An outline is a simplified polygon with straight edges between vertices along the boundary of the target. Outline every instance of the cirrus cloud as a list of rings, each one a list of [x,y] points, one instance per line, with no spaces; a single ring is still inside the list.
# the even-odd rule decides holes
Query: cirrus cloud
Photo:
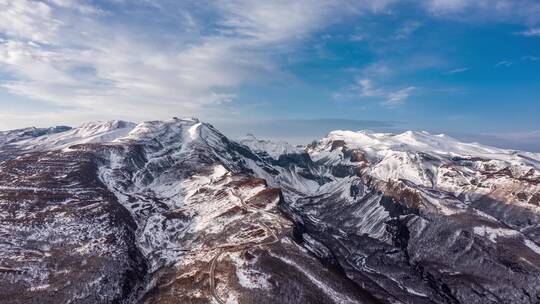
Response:
[[[365,78],[359,78],[354,85],[349,86],[347,89],[337,93],[333,96],[337,99],[350,99],[365,98],[379,101],[382,105],[393,108],[403,104],[413,93],[417,88],[413,86],[408,86],[399,88],[395,87],[390,87],[376,86],[371,79]]]
[[[280,67],[279,55],[290,51],[293,46],[311,33],[349,16],[383,10],[392,0],[372,1],[311,1],[307,0],[262,2],[253,0],[213,1],[206,3],[169,2],[156,0],[128,3],[114,2],[106,8],[94,6],[89,2],[73,0],[51,0],[45,1],[23,0],[0,0],[0,85],[3,91],[14,95],[103,115],[116,112],[149,113],[159,116],[168,115],[171,110],[194,115],[235,99],[235,89],[242,85],[279,79],[286,73]]]
[[[519,34],[523,36],[532,37],[540,37],[540,28],[531,28],[531,29],[524,31],[520,32]]]

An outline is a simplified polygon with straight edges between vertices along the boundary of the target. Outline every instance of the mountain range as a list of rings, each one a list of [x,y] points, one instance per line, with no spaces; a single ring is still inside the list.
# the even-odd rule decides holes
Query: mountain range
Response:
[[[261,140],[251,134],[233,141],[211,125],[194,118],[175,118],[164,121],[148,121],[137,124],[123,121],[90,122],[77,127],[31,128],[0,132],[0,294],[4,303],[415,303],[540,303],[540,154],[495,148],[474,143],[464,143],[446,135],[409,131],[400,134],[359,131],[332,131],[325,137],[304,146]]]

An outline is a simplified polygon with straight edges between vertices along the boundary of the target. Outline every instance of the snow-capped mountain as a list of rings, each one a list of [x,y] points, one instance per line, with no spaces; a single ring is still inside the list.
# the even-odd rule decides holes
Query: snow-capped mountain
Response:
[[[253,151],[267,157],[277,160],[281,155],[294,154],[298,154],[303,152],[301,148],[291,145],[285,141],[275,142],[267,140],[262,140],[257,138],[252,134],[247,134],[247,135],[239,139],[239,142],[249,147]]]
[[[58,127],[44,128],[40,128],[32,127],[20,129],[5,131],[0,131],[0,144],[8,144],[12,142],[24,140],[26,139],[38,137],[50,134],[53,134],[70,130],[72,128],[65,126],[56,126]]]
[[[39,150],[51,150],[60,149],[79,144],[92,143],[102,143],[111,142],[119,138],[125,137],[136,125],[136,124],[128,122],[115,120],[116,121],[94,122],[86,123],[78,127],[62,132],[56,132],[13,142],[13,144],[18,146],[23,150],[30,150],[34,151]]]
[[[456,196],[470,192],[478,194],[486,194],[495,188],[497,180],[503,184],[508,181],[504,178],[537,180],[540,176],[540,154],[494,148],[474,143],[462,143],[455,139],[443,134],[433,135],[426,132],[417,132],[409,131],[399,134],[341,131],[334,131],[315,144],[308,147],[307,151],[313,160],[330,165],[336,164],[343,165],[352,165],[356,163],[362,163],[361,174],[369,176],[382,181],[405,180],[413,183],[418,186],[429,187],[451,192]],[[478,187],[478,184],[482,179],[493,187],[484,186]],[[508,171],[507,174],[498,174],[497,179],[492,175]],[[534,193],[527,193],[525,197],[529,198]]]
[[[5,131],[0,131],[0,161],[7,158],[11,157],[15,149],[13,149],[11,144],[17,142],[38,137],[41,137],[45,135],[58,133],[67,131],[72,128],[65,126],[56,126],[58,127],[44,128],[40,128],[32,127],[20,129]]]
[[[309,237],[304,239],[322,259],[330,257],[344,269],[348,277],[365,286],[371,285],[374,294],[381,293],[379,297],[409,303],[534,303],[539,291],[537,286],[540,275],[534,269],[539,263],[540,245],[540,195],[539,154],[505,150],[474,144],[466,144],[444,135],[434,135],[424,132],[407,132],[400,134],[387,134],[364,132],[335,131],[307,148],[310,157],[320,169],[322,185],[315,191],[288,203],[289,212],[295,215]]]
[[[6,303],[536,303],[540,297],[540,155],[459,142],[451,137],[423,132],[387,133],[336,131],[302,149],[283,142],[276,143],[249,136],[233,142],[210,125],[193,118],[137,123],[118,121],[86,123],[80,127],[31,132],[20,130],[0,133],[0,233],[6,237],[0,245],[0,291]]]

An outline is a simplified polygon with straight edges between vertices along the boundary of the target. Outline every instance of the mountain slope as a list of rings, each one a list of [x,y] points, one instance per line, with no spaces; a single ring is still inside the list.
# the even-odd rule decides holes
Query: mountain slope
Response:
[[[285,207],[299,223],[303,233],[299,240],[322,259],[328,259],[344,268],[348,276],[381,298],[410,303],[534,303],[540,295],[538,287],[539,243],[539,187],[538,154],[510,151],[473,144],[463,144],[446,136],[412,132],[395,135],[364,132],[336,131],[307,148],[322,183],[320,187],[299,197],[296,193],[290,195],[291,199]]]
[[[212,126],[191,118],[135,123],[117,121],[88,123],[78,128],[20,136],[14,131],[0,146],[0,228],[5,240],[1,243],[0,292],[8,303],[401,303],[536,303],[540,298],[540,192],[539,155],[463,143],[447,136],[418,132],[395,134],[335,131],[303,150],[283,143],[274,143],[250,137],[235,143]]]
[[[1,291],[8,296],[7,303],[28,303],[32,301],[59,303],[179,303],[239,302],[247,303],[372,303],[372,297],[345,277],[320,266],[316,259],[291,240],[293,224],[276,209],[282,198],[279,189],[269,188],[264,180],[253,177],[254,171],[277,175],[273,168],[246,147],[230,141],[211,126],[194,119],[173,119],[168,121],[152,121],[135,125],[110,122],[92,124],[94,132],[81,132],[89,128],[63,132],[52,137],[42,137],[16,146],[19,156],[1,163],[1,181],[7,183],[17,171],[20,178],[2,189],[2,208],[11,211],[0,213],[5,235],[13,235],[12,241],[4,243]],[[21,263],[21,256],[35,260],[32,264]],[[19,228],[22,222],[36,239],[28,236],[28,230]],[[29,192],[29,203],[20,200]]]

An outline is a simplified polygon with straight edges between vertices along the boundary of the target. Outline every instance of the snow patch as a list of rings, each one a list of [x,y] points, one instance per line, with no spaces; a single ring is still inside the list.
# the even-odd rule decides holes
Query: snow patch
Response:
[[[537,254],[540,255],[540,247],[535,243],[528,239],[525,239],[524,242],[525,245]]]
[[[199,122],[189,128],[188,131],[189,134],[191,139],[193,140],[197,138],[199,133],[198,131],[200,126],[203,124]]]
[[[270,285],[269,281],[270,275],[260,272],[254,269],[253,268],[257,260],[255,259],[249,262],[244,259],[240,257],[240,253],[231,253],[229,255],[235,264],[236,268],[236,275],[238,279],[239,284],[243,287],[249,289],[269,289]]]
[[[518,231],[502,228],[495,228],[484,226],[478,226],[473,228],[474,233],[483,237],[487,237],[490,241],[495,242],[496,242],[497,238],[500,237],[512,237],[516,236],[520,234]]]

